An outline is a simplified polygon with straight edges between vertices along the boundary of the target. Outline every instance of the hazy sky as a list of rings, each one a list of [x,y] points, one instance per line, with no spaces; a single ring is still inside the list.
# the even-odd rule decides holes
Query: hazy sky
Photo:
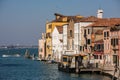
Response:
[[[7,44],[24,44],[29,45],[33,44],[37,45],[38,43],[38,39],[41,38],[41,33],[44,32],[45,32],[45,26],[46,20],[48,20],[50,21],[54,19],[54,13],[60,13],[66,15],[77,15],[88,16],[92,16],[90,15],[96,16],[97,9],[101,7],[104,11],[104,17],[119,17],[120,19],[120,0],[0,0],[0,45]]]

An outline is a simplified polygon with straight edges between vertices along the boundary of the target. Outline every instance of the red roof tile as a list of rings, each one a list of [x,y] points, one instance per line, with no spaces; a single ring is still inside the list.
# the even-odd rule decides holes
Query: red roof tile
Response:
[[[120,18],[102,18],[104,19],[99,19],[95,22],[92,24],[86,27],[98,27],[102,26],[107,27],[115,26],[116,24],[120,24]]]
[[[93,16],[88,16],[90,17],[85,17],[78,21],[81,22],[95,22],[99,19],[97,17]]]

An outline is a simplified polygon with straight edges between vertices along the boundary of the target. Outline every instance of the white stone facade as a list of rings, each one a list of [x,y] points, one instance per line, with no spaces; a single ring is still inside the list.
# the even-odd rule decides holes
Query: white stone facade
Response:
[[[60,61],[62,52],[62,42],[59,40],[62,40],[62,34],[59,34],[59,33],[56,27],[55,27],[52,33],[52,49],[53,55],[52,56],[54,60]]]

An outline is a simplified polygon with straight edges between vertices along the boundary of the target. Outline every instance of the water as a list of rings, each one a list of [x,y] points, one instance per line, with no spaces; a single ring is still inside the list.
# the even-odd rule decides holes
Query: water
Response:
[[[58,71],[57,66],[56,64],[48,64],[44,62],[29,60],[30,59],[26,59],[22,56],[17,58],[13,57],[10,57],[4,58],[0,56],[0,80],[112,80],[108,77],[97,74],[74,74],[66,73]],[[12,49],[14,50],[9,50],[12,53],[10,54],[18,52],[22,55],[24,54],[25,50],[26,49]],[[5,54],[8,50],[0,50],[0,55]],[[31,54],[32,54],[33,51],[36,55],[38,52],[37,53],[37,49],[29,49],[32,51]]]

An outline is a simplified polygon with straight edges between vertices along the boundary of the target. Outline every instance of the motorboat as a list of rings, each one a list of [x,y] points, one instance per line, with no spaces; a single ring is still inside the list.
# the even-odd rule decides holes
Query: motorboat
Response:
[[[20,54],[3,54],[2,57],[20,57]]]

